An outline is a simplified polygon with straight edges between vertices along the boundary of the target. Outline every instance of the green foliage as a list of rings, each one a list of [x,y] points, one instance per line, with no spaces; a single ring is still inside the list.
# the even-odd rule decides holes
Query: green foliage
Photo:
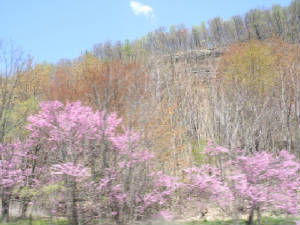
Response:
[[[122,47],[122,54],[128,57],[132,54],[131,50],[131,46],[130,43],[128,39],[126,39],[124,45]]]
[[[194,162],[196,166],[200,166],[201,164],[205,163],[205,156],[204,158],[205,154],[203,152],[204,148],[206,144],[206,142],[205,140],[201,140],[200,143],[196,142],[192,142],[192,154]]]
[[[275,58],[272,52],[271,46],[266,43],[262,43],[257,41],[251,41],[241,44],[237,44],[229,47],[227,51],[222,59],[221,64],[221,70],[227,84],[234,84],[243,89],[244,90],[248,90],[257,93],[261,94],[273,88],[278,74],[275,69]]]
[[[56,191],[64,189],[64,185],[63,182],[61,182],[57,183],[49,184],[45,186],[41,189],[40,188],[40,192],[46,194],[50,194]]]
[[[9,124],[11,124],[11,129],[8,130],[6,136],[5,134],[5,139],[7,140],[11,140],[16,138],[17,137],[21,138],[25,136],[26,134],[26,129],[24,129],[24,125],[26,121],[27,116],[31,114],[36,112],[38,109],[38,100],[34,97],[32,95],[32,97],[24,101],[22,101],[16,102],[12,110],[8,113],[7,118]]]
[[[24,187],[17,189],[16,188],[13,192],[13,194],[19,194],[17,195],[21,198],[28,197],[26,198],[31,198],[36,196],[45,195],[50,195],[50,194],[60,190],[64,190],[64,186],[63,182],[59,182],[57,183],[49,184],[41,188],[37,189],[28,187]]]
[[[24,197],[30,198],[36,195],[37,191],[34,189],[27,187],[22,187],[24,188],[19,188],[14,190],[13,193],[14,194],[19,194],[17,195],[21,198],[25,198]]]

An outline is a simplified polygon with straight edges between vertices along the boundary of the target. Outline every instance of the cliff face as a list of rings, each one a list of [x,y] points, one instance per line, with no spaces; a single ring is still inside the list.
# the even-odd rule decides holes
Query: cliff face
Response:
[[[210,79],[215,77],[216,72],[219,59],[223,52],[223,49],[211,48],[210,49],[196,50],[181,52],[171,55],[165,55],[163,58],[164,63],[166,64],[170,63],[176,66],[180,64],[185,64],[186,68],[187,68],[186,73],[191,74],[197,75],[200,79]]]
[[[167,57],[172,58],[173,56],[173,60],[176,62],[181,61],[189,61],[189,62],[193,61],[197,62],[202,61],[208,58],[215,58],[220,57],[223,51],[222,49],[212,48],[209,49],[195,50],[193,50],[184,52],[180,52],[173,55],[174,56],[170,55]]]

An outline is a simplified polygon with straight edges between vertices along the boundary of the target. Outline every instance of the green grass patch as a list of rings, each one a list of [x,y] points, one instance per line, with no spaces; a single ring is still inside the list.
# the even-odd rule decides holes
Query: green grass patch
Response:
[[[31,221],[28,219],[17,220],[12,219],[9,223],[0,223],[0,225],[54,225],[68,225],[68,224],[67,220],[63,219],[56,219],[52,221],[52,224],[49,219],[34,219]],[[202,221],[198,221],[194,220],[196,221],[180,222],[166,222],[150,223],[153,225],[232,225],[234,224],[232,220],[220,220],[208,221],[204,220]],[[295,220],[296,222],[297,218],[277,217],[263,217],[262,216],[260,225],[296,225]],[[241,225],[247,225],[246,221],[241,219],[240,224]],[[258,224],[255,220],[254,225]]]
[[[33,220],[27,219],[11,219],[9,223],[0,223],[2,225],[52,225],[68,225],[68,222],[66,220],[62,219],[56,219],[51,222],[49,219],[31,219]]]
[[[278,217],[262,217],[260,223],[260,225],[296,225],[296,218]],[[227,221],[221,220],[207,221],[203,220],[205,221],[191,221],[183,223],[180,224],[183,225],[232,225],[235,223],[231,220],[225,220]],[[240,223],[240,225],[247,225],[246,220],[241,220]],[[254,221],[254,224],[256,225],[258,224],[257,221]]]
[[[261,224],[264,225],[293,225],[297,224],[294,222],[298,219],[297,218],[293,218],[279,217],[278,217],[263,217],[261,220]]]

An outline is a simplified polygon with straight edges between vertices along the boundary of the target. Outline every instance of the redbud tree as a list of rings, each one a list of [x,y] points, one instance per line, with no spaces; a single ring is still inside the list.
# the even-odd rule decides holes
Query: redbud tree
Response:
[[[261,212],[265,211],[289,214],[292,215],[299,213],[299,202],[296,195],[300,192],[299,166],[299,162],[296,162],[295,157],[284,149],[277,156],[270,154],[272,153],[262,152],[247,156],[237,156],[227,164],[232,166],[233,172],[227,177],[228,181],[231,185],[231,190],[241,203],[243,208],[249,212],[248,224],[252,224],[255,210],[257,213],[257,218],[259,221]]]
[[[299,164],[293,155],[284,150],[277,155],[262,151],[251,155],[243,155],[243,151],[239,150],[232,152],[225,148],[209,142],[204,151],[208,155],[217,159],[215,168],[210,165],[204,165],[198,168],[191,168],[186,170],[189,182],[186,182],[186,189],[191,199],[195,199],[204,205],[213,204],[218,206],[225,210],[232,209],[232,215],[236,215],[242,213],[248,213],[248,224],[253,224],[254,212],[257,212],[257,219],[259,220],[262,212],[282,213],[296,215],[299,211],[299,202],[297,199],[300,189],[299,168]],[[219,159],[222,159],[224,163],[220,163]]]
[[[156,213],[171,202],[170,196],[179,185],[175,179],[161,173],[158,175],[153,173],[153,154],[148,151],[141,145],[138,134],[124,127],[120,127],[121,121],[115,113],[94,111],[89,107],[84,106],[79,102],[63,104],[57,101],[41,103],[39,113],[28,118],[29,123],[27,128],[30,132],[29,139],[33,148],[40,145],[43,161],[40,165],[41,168],[48,168],[48,172],[41,178],[43,185],[63,184],[63,189],[58,190],[65,193],[59,199],[60,205],[65,205],[67,215],[70,224],[86,223],[90,220],[100,220],[109,217],[119,224],[148,217]],[[53,214],[58,213],[58,209],[50,209]]]

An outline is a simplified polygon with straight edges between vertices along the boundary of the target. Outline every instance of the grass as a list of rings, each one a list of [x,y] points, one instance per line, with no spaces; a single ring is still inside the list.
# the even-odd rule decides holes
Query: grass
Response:
[[[295,218],[277,217],[262,217],[261,220],[260,225],[296,225],[295,220],[296,220]],[[232,225],[234,224],[232,220],[226,220],[228,221],[220,220],[217,220],[213,221],[193,221],[187,222],[181,225]],[[247,225],[246,221],[245,220],[241,220],[240,223],[240,225]],[[257,224],[256,220],[255,222],[254,220],[254,224]]]
[[[1,225],[54,225],[68,225],[67,221],[63,219],[58,219],[54,220],[51,224],[49,219],[34,219],[31,221],[28,219],[23,219],[21,220],[11,220],[11,222],[5,224],[1,223],[0,224]],[[172,222],[155,223],[151,223],[151,224],[156,225],[232,225],[234,224],[232,220],[225,220],[227,221],[221,220],[207,221],[203,220],[205,221],[193,221],[176,223]],[[295,221],[296,219],[297,218],[276,217],[262,217],[260,225],[296,225]],[[246,221],[241,219],[240,224],[241,225],[246,225]]]
[[[31,222],[30,219],[10,219],[12,220],[8,223],[0,223],[2,225],[2,224],[5,225],[51,225],[49,224],[56,225],[68,225],[68,222],[66,220],[60,219],[53,220],[52,223],[51,223],[49,219],[33,219]]]

